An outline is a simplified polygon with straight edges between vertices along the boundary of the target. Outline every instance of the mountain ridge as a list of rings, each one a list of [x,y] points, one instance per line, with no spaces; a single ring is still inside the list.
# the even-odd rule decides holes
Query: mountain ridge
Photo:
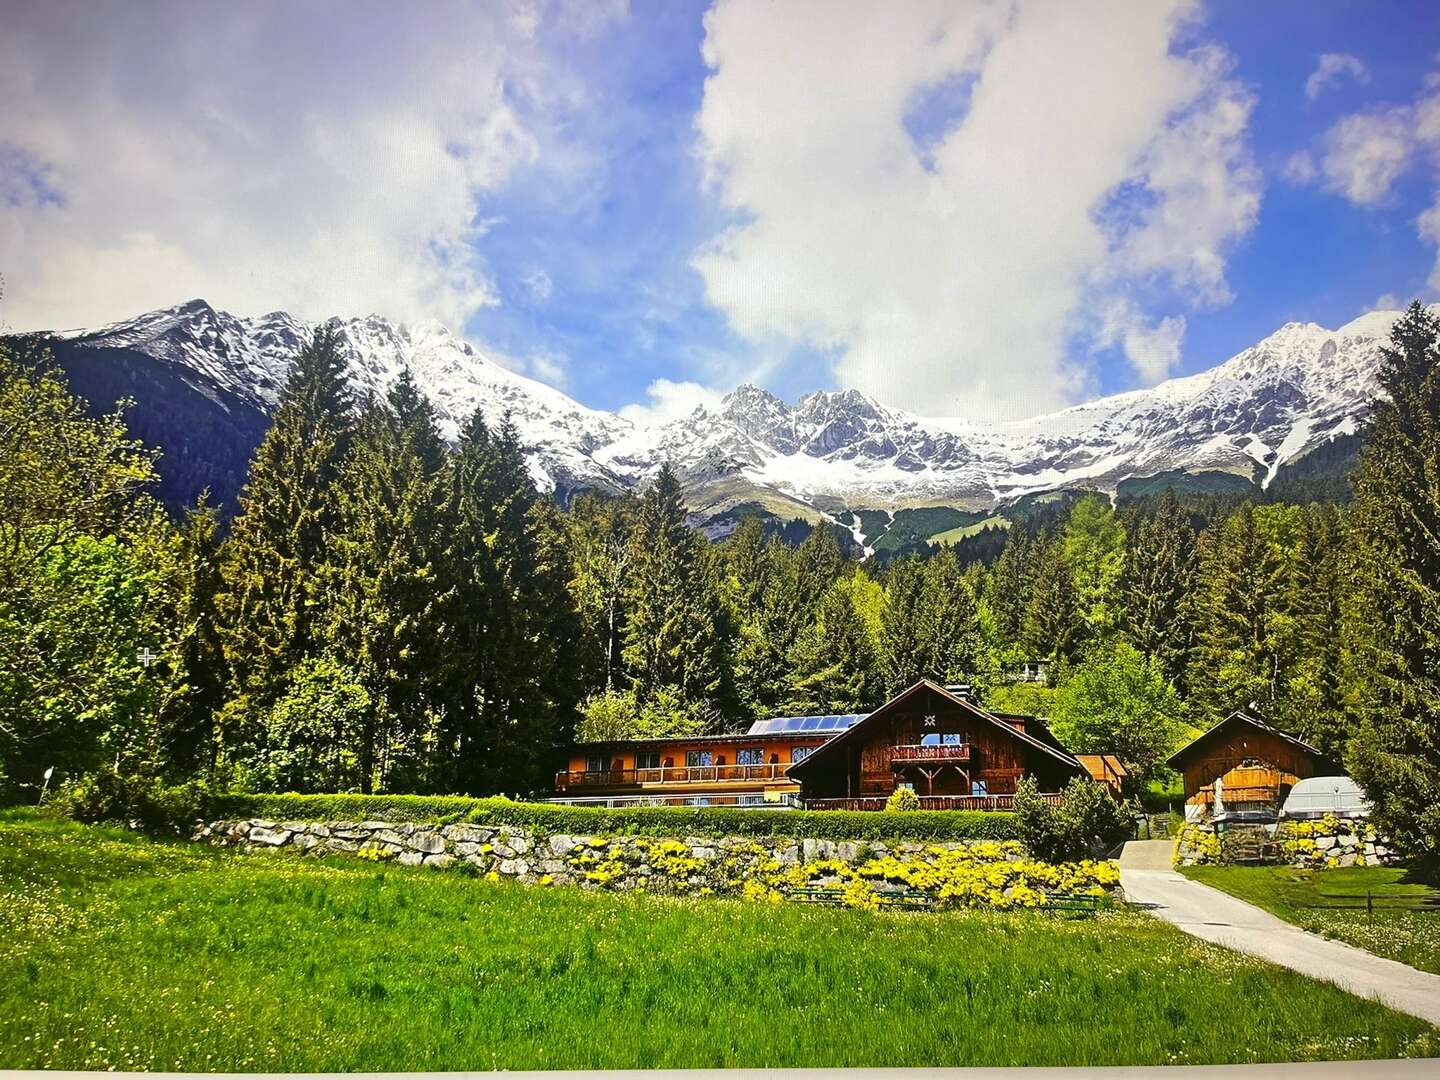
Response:
[[[700,405],[689,416],[650,426],[575,402],[561,391],[505,367],[435,322],[409,326],[374,315],[312,323],[281,311],[244,319],[194,300],[96,328],[47,332],[44,336],[90,358],[123,351],[196,374],[192,383],[266,413],[273,408],[291,358],[318,324],[336,329],[356,392],[380,394],[406,365],[436,406],[447,438],[475,407],[493,421],[508,410],[526,447],[535,482],[547,492],[595,488],[614,492],[643,486],[665,460],[678,470],[693,506],[712,510],[759,496],[800,515],[848,522],[847,510],[945,503],[970,510],[990,509],[1028,494],[1082,486],[1114,493],[1124,482],[1174,471],[1227,471],[1266,483],[1285,465],[1337,436],[1354,434],[1376,395],[1378,352],[1399,312],[1369,312],[1335,330],[1295,321],[1211,369],[1024,420],[990,424],[909,414],[854,390],[817,390],[790,404],[759,387],[743,383],[714,406]]]

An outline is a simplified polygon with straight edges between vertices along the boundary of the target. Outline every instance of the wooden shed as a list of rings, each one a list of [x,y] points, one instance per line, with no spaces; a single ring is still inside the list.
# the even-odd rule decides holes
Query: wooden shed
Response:
[[[1229,715],[1168,758],[1168,764],[1183,774],[1186,804],[1207,811],[1214,805],[1215,781],[1221,780],[1221,797],[1227,810],[1277,810],[1290,790],[1300,779],[1328,775],[1345,775],[1343,766],[1322,754],[1318,749],[1240,710]]]

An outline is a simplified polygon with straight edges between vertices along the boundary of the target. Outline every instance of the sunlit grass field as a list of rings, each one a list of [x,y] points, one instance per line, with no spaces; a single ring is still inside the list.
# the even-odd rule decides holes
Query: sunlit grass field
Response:
[[[1118,912],[1077,920],[1038,913],[885,913],[711,900],[671,900],[486,882],[454,873],[215,850],[15,815],[0,821],[0,1068],[280,1071],[618,1067],[1151,1064],[1426,1055],[1440,1052],[1440,1031],[1330,987],[1196,941],[1141,915]]]
[[[1346,942],[1425,971],[1440,973],[1440,911],[1409,911],[1383,910],[1384,898],[1413,897],[1434,893],[1434,886],[1416,878],[1412,871],[1394,867],[1355,867],[1315,870],[1284,866],[1242,867],[1196,866],[1183,869],[1184,874],[1243,899],[1305,929]],[[1367,890],[1383,903],[1381,911],[1321,909],[1311,905],[1340,903],[1332,894],[1348,894],[1347,903],[1363,905]]]

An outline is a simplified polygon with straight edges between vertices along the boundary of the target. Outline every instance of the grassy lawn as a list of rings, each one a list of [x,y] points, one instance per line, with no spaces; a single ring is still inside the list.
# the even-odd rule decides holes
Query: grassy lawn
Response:
[[[1440,912],[1359,911],[1314,909],[1304,905],[1341,902],[1320,894],[1364,894],[1368,890],[1378,898],[1425,894],[1434,887],[1414,879],[1408,871],[1399,868],[1361,867],[1314,870],[1280,866],[1250,867],[1195,866],[1182,869],[1183,874],[1254,904],[1298,926],[1430,972],[1440,973]]]
[[[455,873],[229,852],[12,815],[0,821],[0,1068],[307,1071],[420,1069],[1200,1063],[1422,1055],[1440,1053],[1440,1030],[1335,989],[1197,941],[1145,916],[1119,912],[1077,921],[1036,913],[905,914],[709,900],[672,900],[485,882]]]

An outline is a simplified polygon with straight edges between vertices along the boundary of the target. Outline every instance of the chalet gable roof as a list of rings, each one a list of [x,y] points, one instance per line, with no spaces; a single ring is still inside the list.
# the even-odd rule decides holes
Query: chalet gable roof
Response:
[[[1236,710],[1172,754],[1166,761],[1171,768],[1183,769],[1185,763],[1193,758],[1214,738],[1227,728],[1243,725],[1278,738],[1290,744],[1299,750],[1321,761],[1336,764],[1317,748],[1264,722],[1242,710]]]
[[[927,689],[954,704],[958,705],[1012,738],[1065,764],[1083,771],[1083,767],[1072,755],[1033,736],[983,709],[975,703],[948,690],[943,686],[929,679],[922,678],[852,726],[836,735],[786,771],[786,775],[794,778],[813,766],[814,761],[830,756],[838,746],[857,738],[857,734],[872,724],[876,718],[892,711],[914,694]]]

